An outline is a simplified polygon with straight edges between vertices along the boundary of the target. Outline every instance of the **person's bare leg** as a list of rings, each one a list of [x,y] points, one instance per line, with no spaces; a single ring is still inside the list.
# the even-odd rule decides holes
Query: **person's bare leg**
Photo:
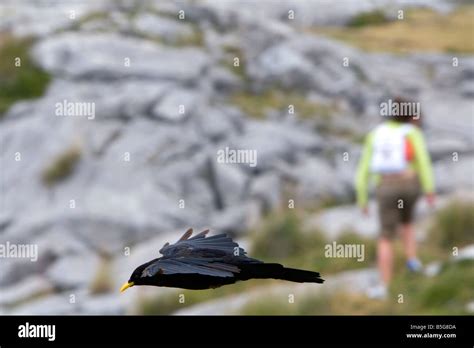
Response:
[[[409,224],[403,224],[401,230],[402,243],[403,243],[404,250],[406,257],[407,260],[412,260],[417,258],[416,253],[416,242],[414,229],[412,223],[407,223]]]
[[[382,280],[385,285],[388,286],[392,278],[393,266],[393,256],[392,241],[384,237],[378,239],[377,253],[378,269]]]

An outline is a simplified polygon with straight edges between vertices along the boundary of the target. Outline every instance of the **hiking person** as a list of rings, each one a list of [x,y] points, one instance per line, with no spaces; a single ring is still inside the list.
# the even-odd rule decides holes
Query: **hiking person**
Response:
[[[421,193],[424,193],[430,206],[434,206],[434,184],[431,161],[426,148],[424,137],[418,125],[421,114],[418,106],[418,110],[414,107],[415,103],[404,101],[397,97],[392,103],[390,99],[391,110],[396,112],[391,115],[386,115],[386,120],[379,125],[367,135],[358,167],[356,177],[356,192],[358,205],[367,216],[368,212],[368,185],[372,178],[376,188],[376,200],[378,205],[380,225],[380,234],[377,245],[377,264],[381,279],[380,284],[369,289],[367,295],[372,298],[384,298],[387,294],[387,288],[392,278],[393,266],[393,239],[400,232],[406,258],[406,264],[408,269],[413,272],[418,272],[422,270],[422,265],[417,256],[415,234],[413,226],[413,220],[415,204]]]

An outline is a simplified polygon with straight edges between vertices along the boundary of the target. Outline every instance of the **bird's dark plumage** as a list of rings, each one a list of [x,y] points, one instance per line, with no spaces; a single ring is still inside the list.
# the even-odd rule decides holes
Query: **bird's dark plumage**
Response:
[[[122,287],[121,292],[134,285],[148,285],[189,289],[203,289],[216,288],[223,285],[232,284],[240,280],[259,279],[278,279],[296,282],[323,283],[319,273],[310,271],[288,268],[276,263],[266,263],[246,256],[245,250],[224,233],[207,237],[208,229],[192,237],[192,229],[190,229],[174,244],[166,243],[160,250],[162,257],[155,259],[137,267],[126,284]]]

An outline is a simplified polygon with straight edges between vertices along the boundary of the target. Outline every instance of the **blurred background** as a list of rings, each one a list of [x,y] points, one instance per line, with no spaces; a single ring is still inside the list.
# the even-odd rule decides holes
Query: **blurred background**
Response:
[[[0,1],[0,243],[30,243],[38,246],[38,262],[13,258],[0,259],[0,314],[474,314],[474,143],[474,38],[474,6],[471,1],[427,0],[190,1],[74,0]],[[421,259],[426,266],[425,274],[409,275],[405,269],[401,246],[397,247],[396,277],[386,301],[370,300],[363,294],[378,278],[375,266],[375,243],[379,228],[374,204],[365,218],[355,205],[353,181],[364,137],[380,120],[379,103],[395,95],[405,96],[421,103],[423,129],[434,166],[438,199],[434,211],[419,201],[416,224]],[[119,295],[118,290],[136,266],[160,255],[158,251],[165,242],[175,242],[188,227],[230,233],[254,257],[321,272],[327,283],[321,286],[270,281],[250,281],[214,290],[199,291],[138,287]],[[257,149],[258,166],[216,163],[218,149]],[[324,257],[324,245],[334,242],[364,244],[365,260]],[[57,116],[57,103],[94,103],[94,116]]]

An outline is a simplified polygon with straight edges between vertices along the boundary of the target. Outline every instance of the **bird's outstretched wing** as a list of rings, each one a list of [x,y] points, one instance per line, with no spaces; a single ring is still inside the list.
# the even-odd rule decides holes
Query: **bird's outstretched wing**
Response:
[[[185,256],[204,258],[208,258],[230,256],[244,256],[246,253],[244,249],[240,248],[238,244],[225,234],[220,234],[209,237],[205,237],[210,230],[203,231],[192,237],[192,229],[190,229],[174,244],[167,243],[160,249],[160,253],[166,258]]]
[[[142,277],[151,277],[159,273],[167,275],[170,274],[199,274],[220,277],[231,277],[235,275],[232,273],[238,273],[241,271],[237,266],[220,262],[220,259],[189,257],[177,257],[179,258],[167,259],[160,259],[154,262],[145,268],[142,273]]]

